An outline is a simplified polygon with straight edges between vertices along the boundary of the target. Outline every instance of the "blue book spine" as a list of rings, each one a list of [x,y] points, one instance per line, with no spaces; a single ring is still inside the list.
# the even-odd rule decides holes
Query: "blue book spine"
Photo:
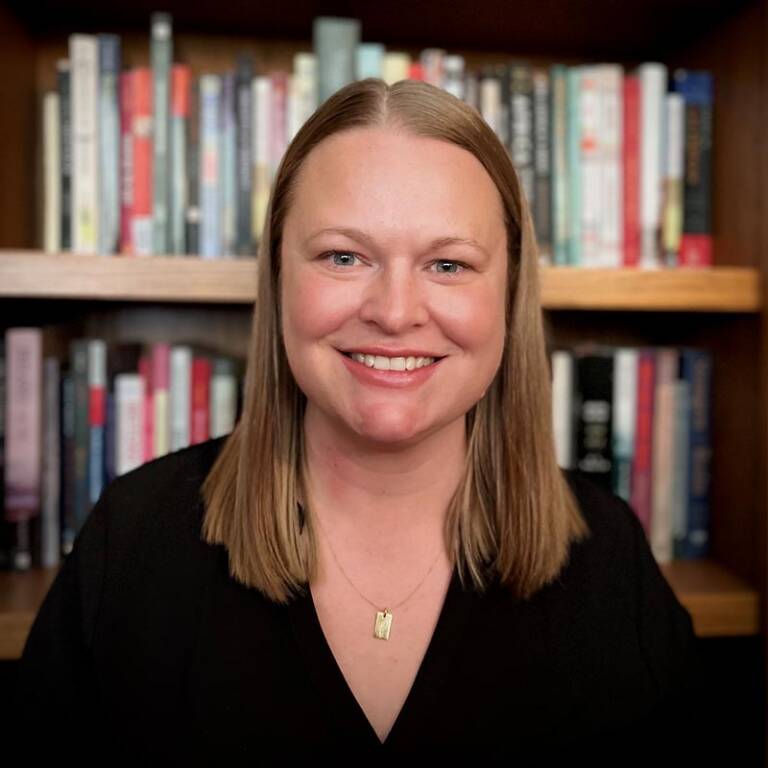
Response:
[[[216,258],[221,256],[221,232],[220,177],[219,119],[221,96],[221,78],[216,75],[203,75],[200,79],[200,141],[201,145],[200,160],[200,249],[202,258]]]
[[[88,346],[89,425],[89,478],[88,483],[89,499],[91,506],[98,501],[104,486],[105,412],[106,382],[106,343],[100,339],[91,339]]]
[[[223,79],[221,126],[220,130],[222,154],[221,171],[222,199],[223,255],[232,256],[236,254],[238,189],[237,185],[237,147],[236,124],[236,79],[235,72],[231,71],[224,74]]]
[[[567,70],[566,122],[567,128],[568,202],[567,209],[568,222],[567,226],[568,236],[568,264],[572,266],[581,266],[582,261],[581,228],[581,185],[580,110],[581,72],[580,67],[572,67]]]
[[[689,383],[690,401],[690,415],[689,434],[687,528],[685,540],[680,549],[681,558],[704,558],[709,551],[710,510],[712,375],[712,359],[710,353],[704,350],[688,348],[681,351],[680,377]]]

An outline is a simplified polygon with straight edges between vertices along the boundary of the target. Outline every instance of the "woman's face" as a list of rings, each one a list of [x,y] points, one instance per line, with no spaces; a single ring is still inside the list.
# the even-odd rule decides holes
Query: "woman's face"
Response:
[[[285,220],[282,244],[282,328],[289,365],[309,404],[333,426],[381,444],[412,444],[456,422],[482,397],[498,369],[504,345],[507,272],[507,242],[501,199],[491,178],[473,154],[445,141],[413,136],[391,128],[354,129],[328,138],[310,152],[298,177],[294,200]]]

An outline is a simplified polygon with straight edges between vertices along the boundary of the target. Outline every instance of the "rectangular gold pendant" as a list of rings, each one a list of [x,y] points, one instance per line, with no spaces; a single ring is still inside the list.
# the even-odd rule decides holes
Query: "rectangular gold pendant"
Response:
[[[381,639],[388,640],[392,621],[392,614],[386,608],[383,613],[382,611],[377,612],[374,631],[374,637]]]

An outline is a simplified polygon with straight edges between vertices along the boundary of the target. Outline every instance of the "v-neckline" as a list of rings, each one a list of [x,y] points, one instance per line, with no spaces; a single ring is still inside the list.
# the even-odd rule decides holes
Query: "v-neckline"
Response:
[[[439,691],[441,683],[448,692],[451,684],[444,681],[450,667],[448,661],[459,645],[462,631],[468,620],[473,594],[471,586],[463,590],[456,565],[454,565],[451,580],[425,654],[401,709],[386,738],[382,742],[348,684],[324,634],[309,586],[305,585],[305,594],[289,603],[289,613],[292,629],[311,676],[325,705],[347,747],[360,747],[385,752],[402,745],[412,744],[422,736],[424,723],[417,722],[418,712],[435,710],[440,701]]]

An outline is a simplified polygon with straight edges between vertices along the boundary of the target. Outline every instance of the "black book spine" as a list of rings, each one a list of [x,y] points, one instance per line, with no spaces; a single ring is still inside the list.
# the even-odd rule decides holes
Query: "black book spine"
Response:
[[[61,250],[72,250],[72,224],[71,220],[72,200],[72,169],[71,136],[72,125],[71,116],[71,81],[69,65],[68,61],[63,60],[58,63],[57,78],[57,87],[59,98],[60,122],[61,206]]]
[[[236,119],[237,208],[236,213],[236,254],[240,256],[252,256],[254,251],[252,236],[253,139],[253,65],[249,56],[243,54],[238,60],[235,83]]]

